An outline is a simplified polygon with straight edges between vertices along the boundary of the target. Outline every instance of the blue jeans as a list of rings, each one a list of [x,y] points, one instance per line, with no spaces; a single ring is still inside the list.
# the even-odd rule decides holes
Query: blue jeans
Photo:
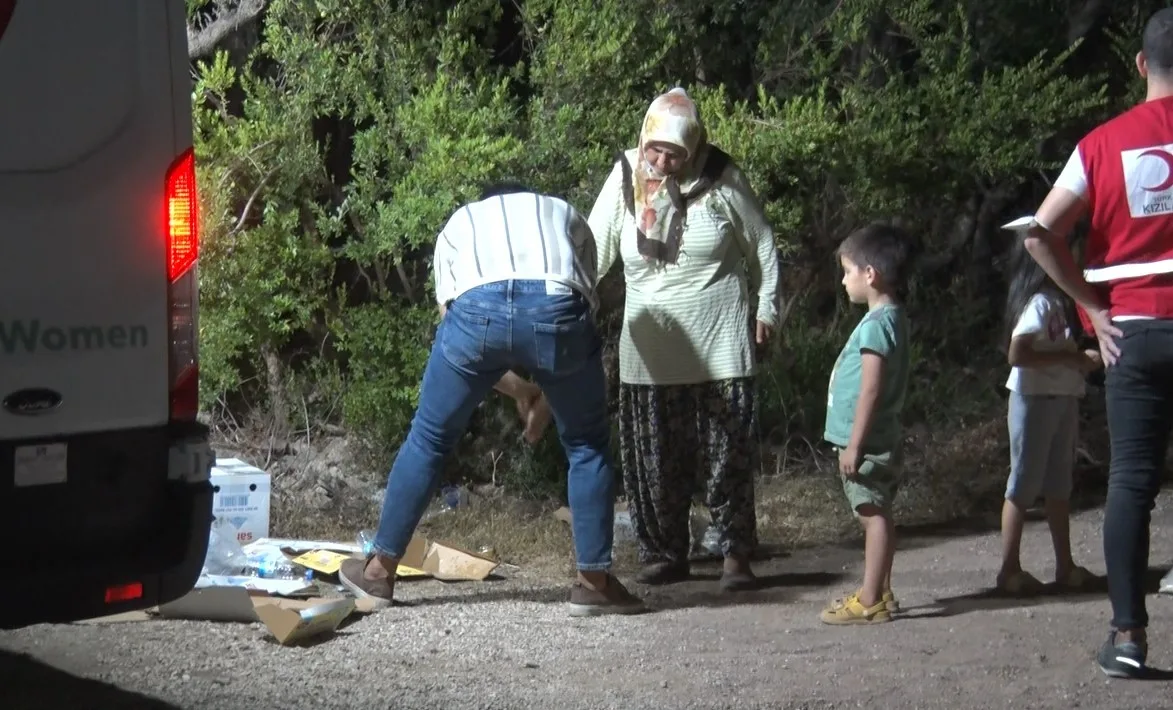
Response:
[[[438,329],[421,384],[418,406],[408,433],[390,472],[374,547],[380,555],[401,558],[439,482],[445,460],[466,430],[472,413],[506,371],[519,366],[529,371],[546,396],[569,463],[568,493],[578,570],[606,571],[612,564],[614,479],[601,344],[587,300],[579,294],[548,295],[546,281],[504,281],[473,288],[450,303]]]

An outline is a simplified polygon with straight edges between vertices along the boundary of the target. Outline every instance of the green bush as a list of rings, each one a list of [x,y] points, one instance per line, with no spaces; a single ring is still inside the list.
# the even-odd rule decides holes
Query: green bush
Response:
[[[394,450],[410,421],[436,318],[430,286],[430,250],[446,218],[487,180],[519,176],[588,210],[617,150],[634,145],[646,104],[676,83],[688,88],[700,105],[712,140],[730,152],[751,177],[775,228],[784,271],[785,325],[762,379],[762,433],[777,441],[820,436],[828,369],[858,314],[843,302],[833,250],[840,237],[870,219],[896,219],[923,237],[920,267],[912,287],[916,372],[908,419],[935,425],[967,421],[997,401],[1002,367],[994,340],[1003,289],[1001,221],[1031,208],[1079,133],[1136,95],[1108,88],[1135,85],[1131,58],[1147,5],[1117,10],[1074,46],[1053,25],[1075,9],[1050,0],[1007,3],[853,0],[675,2],[671,0],[455,0],[270,0],[254,41],[196,63],[196,138],[205,229],[202,268],[202,405],[230,409],[257,402],[283,426],[304,427],[310,412],[359,436],[382,461]],[[494,396],[476,415],[471,443],[462,446],[458,470],[543,496],[561,490],[564,463],[552,439],[534,450],[516,446],[512,408]],[[610,343],[617,334],[619,298],[611,298],[602,319]],[[207,11],[218,3],[192,0],[188,11]]]

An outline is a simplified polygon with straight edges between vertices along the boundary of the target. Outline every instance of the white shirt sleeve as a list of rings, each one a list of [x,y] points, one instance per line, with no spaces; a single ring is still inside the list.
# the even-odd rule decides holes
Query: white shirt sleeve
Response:
[[[1033,296],[1021,314],[1012,332],[1011,338],[1027,335],[1037,335],[1045,332],[1051,306],[1049,299],[1041,293]]]
[[[1088,188],[1086,170],[1078,146],[1073,151],[1062,171],[1054,183],[1054,187],[1061,187],[1082,198],[1086,197]]]
[[[444,306],[451,298],[451,293],[455,286],[453,279],[453,269],[452,265],[455,255],[455,247],[446,233],[447,225],[445,231],[441,231],[437,238],[433,261],[434,279],[437,303]]]
[[[625,199],[623,193],[623,170],[617,160],[598,194],[587,219],[595,241],[597,255],[595,259],[597,280],[603,278],[611,268],[620,255],[620,240],[626,214]]]
[[[593,289],[599,278],[597,271],[597,254],[596,240],[590,224],[575,208],[567,203],[566,208],[566,224],[567,236],[571,242],[577,263],[582,269],[585,277],[590,282],[582,285],[586,287]]]

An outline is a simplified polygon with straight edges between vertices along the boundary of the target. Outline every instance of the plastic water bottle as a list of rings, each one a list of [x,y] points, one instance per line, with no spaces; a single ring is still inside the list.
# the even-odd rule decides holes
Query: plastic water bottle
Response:
[[[256,567],[257,577],[268,579],[291,580],[302,580],[308,583],[313,581],[313,571],[302,567],[291,562],[266,562]]]
[[[374,546],[375,532],[371,530],[363,530],[358,533],[356,540],[363,556],[367,557],[374,554]]]
[[[454,485],[450,485],[443,488],[441,492],[441,500],[445,509],[452,510],[468,504],[467,492],[461,487]]]
[[[446,514],[469,504],[469,498],[468,491],[460,486],[449,485],[444,487],[439,491],[438,498],[430,504],[421,519],[421,523],[426,522],[439,515]]]
[[[250,567],[254,576],[266,579],[295,580],[302,580],[308,583],[313,581],[313,571],[294,563],[283,554],[275,553],[264,553],[250,560]]]

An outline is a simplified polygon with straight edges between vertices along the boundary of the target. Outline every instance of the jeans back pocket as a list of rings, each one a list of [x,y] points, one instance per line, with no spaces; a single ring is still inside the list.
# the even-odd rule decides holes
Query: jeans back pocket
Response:
[[[539,370],[556,375],[563,375],[575,372],[584,366],[598,345],[598,338],[593,321],[589,314],[584,314],[580,319],[557,323],[533,322],[535,362]]]
[[[490,320],[487,316],[469,311],[454,303],[449,308],[440,325],[438,341],[443,355],[454,366],[465,369],[484,361]]]

